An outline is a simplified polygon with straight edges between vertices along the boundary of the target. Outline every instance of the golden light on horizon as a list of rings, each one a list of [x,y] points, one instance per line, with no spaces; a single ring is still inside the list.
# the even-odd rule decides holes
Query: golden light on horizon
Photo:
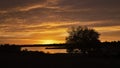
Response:
[[[42,40],[42,43],[40,44],[51,44],[60,43],[58,41],[54,40]]]

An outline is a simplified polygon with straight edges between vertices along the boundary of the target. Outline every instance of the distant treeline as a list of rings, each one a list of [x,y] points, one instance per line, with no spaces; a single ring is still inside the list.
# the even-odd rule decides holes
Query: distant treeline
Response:
[[[1,44],[0,47],[0,53],[16,53],[21,51],[21,47],[19,47],[16,45],[5,44]]]
[[[103,55],[104,55],[110,56],[109,55],[113,56],[111,55],[115,56],[120,55],[120,41],[114,41],[110,42],[102,42],[98,48],[100,48],[101,51]]]

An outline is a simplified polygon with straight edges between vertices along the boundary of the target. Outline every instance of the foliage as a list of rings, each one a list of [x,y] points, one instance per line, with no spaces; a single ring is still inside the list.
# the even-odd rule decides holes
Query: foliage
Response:
[[[95,47],[100,41],[99,40],[99,33],[97,32],[93,29],[86,27],[79,26],[77,27],[73,27],[69,29],[68,28],[68,33],[69,35],[66,39],[66,43],[69,44],[73,44],[70,46],[66,46],[68,47],[67,51],[71,53],[71,52],[74,53],[74,49],[78,49],[82,51],[86,51],[86,47],[87,48]]]

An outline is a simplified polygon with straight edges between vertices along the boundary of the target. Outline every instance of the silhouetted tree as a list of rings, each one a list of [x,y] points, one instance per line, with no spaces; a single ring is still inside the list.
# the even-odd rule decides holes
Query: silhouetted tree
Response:
[[[99,33],[97,32],[93,29],[86,27],[79,26],[77,27],[73,27],[69,29],[68,28],[68,33],[69,35],[66,39],[66,43],[69,44],[73,44],[71,45],[67,45],[67,52],[70,53],[75,53],[75,49],[79,49],[82,53],[86,53],[86,51],[90,48],[94,47],[100,42],[99,39]]]

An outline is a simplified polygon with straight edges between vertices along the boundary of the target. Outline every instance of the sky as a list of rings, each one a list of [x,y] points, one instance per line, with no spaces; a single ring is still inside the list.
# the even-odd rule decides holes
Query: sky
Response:
[[[101,34],[99,39],[102,41],[114,41],[120,40],[120,0],[0,0],[0,43],[2,44],[6,43],[13,44],[46,44],[61,43],[65,43],[65,39],[68,35],[67,33],[67,29],[73,26],[77,27],[78,26],[86,26],[90,27],[94,29]]]

